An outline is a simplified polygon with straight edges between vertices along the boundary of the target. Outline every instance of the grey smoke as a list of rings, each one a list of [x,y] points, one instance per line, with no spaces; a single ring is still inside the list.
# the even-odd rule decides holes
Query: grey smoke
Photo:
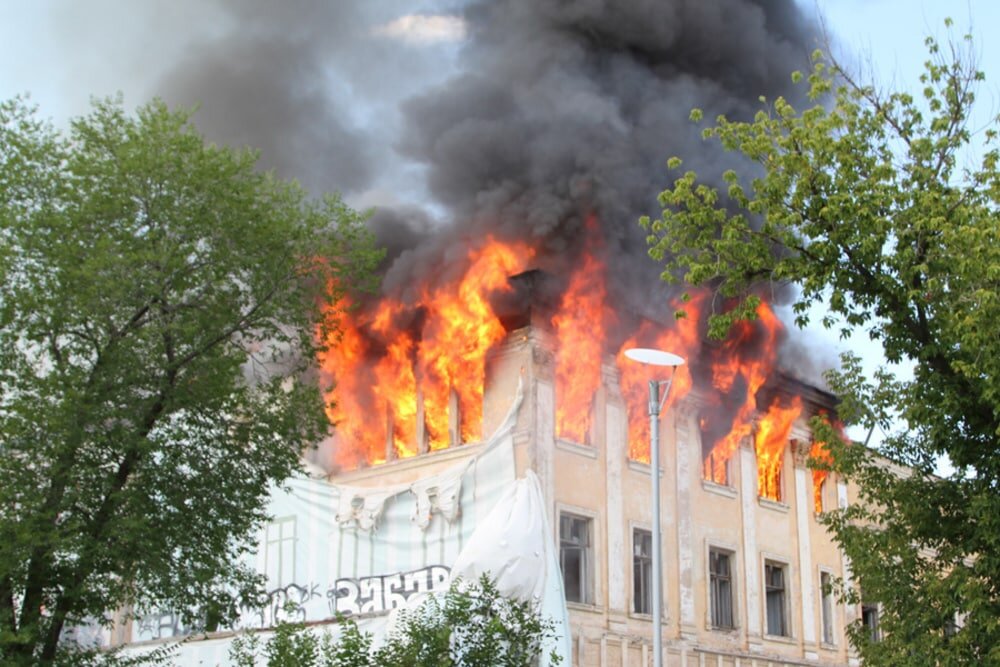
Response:
[[[392,148],[401,122],[399,102],[428,84],[451,73],[448,46],[413,45],[378,34],[376,28],[402,14],[401,3],[394,0],[369,0],[363,3],[299,0],[277,3],[264,0],[176,0],[191,23],[210,22],[212,29],[191,29],[182,51],[162,66],[151,92],[178,106],[197,106],[196,123],[209,138],[220,143],[251,146],[260,150],[262,166],[286,178],[296,178],[312,192],[338,191],[367,205],[372,188],[396,192],[401,200],[412,199],[423,190],[415,185],[414,166],[401,161]],[[156,35],[154,25],[151,39],[177,40],[179,34]],[[148,12],[149,20],[156,20],[157,11],[136,7],[125,11]]]
[[[631,314],[665,320],[669,314],[666,288],[656,279],[660,268],[646,258],[645,234],[635,223],[640,214],[656,212],[656,195],[669,181],[665,161],[672,153],[686,156],[688,166],[708,174],[719,174],[735,160],[700,139],[699,129],[688,120],[691,107],[702,107],[710,118],[719,113],[746,119],[759,108],[759,95],[790,94],[790,70],[805,66],[818,29],[791,0],[635,1],[503,0],[475,3],[465,10],[472,37],[461,55],[462,71],[445,83],[404,103],[406,130],[400,146],[405,155],[427,166],[429,193],[452,212],[452,226],[424,245],[451,244],[456,236],[476,236],[488,232],[510,239],[531,239],[543,249],[540,267],[559,275],[571,269],[584,239],[583,222],[588,213],[597,214],[610,273],[610,299]],[[392,272],[421,275],[437,262],[437,256],[430,250],[401,257]]]
[[[430,0],[416,8],[398,0],[337,1],[177,0],[171,3],[104,3],[102,11],[76,11],[65,28],[106,23],[113,14],[119,24],[145,27],[144,38],[130,44],[136,58],[118,57],[114,64],[134,76],[146,75],[145,90],[175,104],[199,105],[196,123],[215,141],[260,147],[263,165],[302,182],[312,191],[341,190],[351,201],[379,207],[372,225],[389,248],[383,291],[398,298],[412,299],[415,284],[449,274],[448,262],[461,263],[460,243],[490,233],[505,239],[527,239],[539,248],[538,266],[557,276],[566,276],[579,258],[586,216],[595,214],[610,275],[610,299],[624,314],[669,320],[668,289],[657,279],[659,267],[646,257],[645,233],[635,223],[640,214],[657,213],[656,195],[673,178],[664,165],[670,154],[684,155],[688,166],[710,176],[738,163],[702,139],[688,117],[691,107],[702,107],[709,119],[720,113],[747,119],[759,108],[758,97],[790,93],[789,71],[806,67],[820,29],[792,0],[486,0],[475,2]],[[467,25],[467,39],[456,56],[454,44],[425,45],[387,38],[377,28],[416,10],[430,14],[461,14]]]

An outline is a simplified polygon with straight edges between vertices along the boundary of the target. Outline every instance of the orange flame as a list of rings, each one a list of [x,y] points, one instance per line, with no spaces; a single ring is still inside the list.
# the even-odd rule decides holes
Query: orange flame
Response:
[[[558,312],[551,319],[557,342],[555,361],[556,399],[556,436],[579,443],[589,443],[593,398],[600,385],[607,325],[613,320],[613,314],[606,308],[606,267],[593,253],[594,239],[597,225],[594,218],[589,218],[587,226],[590,240],[562,298]]]
[[[327,414],[342,441],[357,443],[354,447],[339,447],[336,453],[336,463],[342,467],[354,467],[365,462],[379,462],[385,455],[386,419],[356,419],[356,415],[368,413],[364,398],[369,387],[373,384],[374,378],[368,368],[362,364],[365,353],[365,341],[356,322],[349,318],[345,318],[340,336],[336,340],[327,341],[330,347],[320,355],[320,363],[323,368],[351,368],[354,372],[336,373],[334,390],[338,399],[332,403],[328,394]],[[338,309],[344,310],[349,304],[346,298],[338,305]],[[382,443],[381,451],[377,443]]]
[[[637,332],[623,344],[616,357],[617,366],[620,372],[620,387],[627,407],[628,423],[629,459],[650,463],[650,428],[648,413],[648,380],[665,379],[653,377],[648,368],[627,359],[624,355],[625,350],[636,347],[649,347],[669,351],[683,357],[689,362],[675,369],[669,393],[660,414],[665,412],[688,394],[693,384],[690,364],[698,355],[700,348],[699,322],[706,293],[700,293],[685,305],[677,301],[671,305],[676,309],[684,308],[685,316],[676,319],[673,327],[657,333],[658,327],[647,321],[642,324]]]
[[[763,302],[757,308],[757,322],[740,322],[731,336],[724,344],[718,357],[712,366],[712,385],[724,394],[731,392],[737,377],[744,379],[746,390],[743,401],[732,420],[729,432],[717,441],[704,461],[703,474],[705,479],[721,484],[728,484],[728,462],[737,450],[742,440],[751,435],[757,404],[757,392],[764,384],[775,365],[778,339],[784,328],[768,305]],[[759,330],[763,331],[764,338],[758,351],[749,359],[744,359],[741,350],[746,347]]]
[[[801,415],[803,408],[801,397],[795,396],[789,406],[783,406],[780,400],[773,401],[767,412],[760,420],[754,442],[757,459],[758,479],[758,496],[777,501],[782,501],[781,484],[781,474],[785,451],[789,443],[790,433],[796,419]]]
[[[385,433],[392,424],[392,446],[396,456],[409,457],[418,451],[415,440],[417,412],[417,384],[413,366],[416,343],[408,332],[393,332],[392,321],[403,310],[400,304],[389,301],[380,303],[371,326],[372,330],[381,334],[389,341],[383,358],[372,370],[375,380],[371,386],[376,405],[384,406],[382,410],[385,422],[378,431],[383,437],[379,440],[383,447],[386,440]],[[375,414],[376,420],[383,415]],[[375,420],[360,420],[364,423]]]
[[[423,295],[423,303],[429,307],[429,315],[418,349],[418,372],[425,405],[425,414],[431,450],[448,446],[448,404],[450,391],[457,392],[461,415],[461,440],[467,442],[480,438],[485,361],[487,351],[504,336],[505,330],[489,304],[488,295],[494,292],[511,290],[507,277],[524,269],[524,261],[532,255],[527,247],[508,246],[491,240],[487,245],[469,255],[469,267],[458,286],[447,285]]]
[[[335,382],[327,412],[335,428],[334,462],[341,469],[358,467],[481,438],[486,355],[507,333],[491,306],[492,297],[512,289],[508,278],[527,269],[535,255],[531,246],[488,238],[464,252],[463,261],[435,280],[410,286],[405,302],[384,297],[343,320],[341,332],[320,359],[322,368]],[[772,403],[754,431],[758,393],[774,369],[782,326],[767,303],[757,307],[757,321],[740,323],[724,344],[703,349],[701,335],[708,292],[699,292],[688,304],[676,301],[669,305],[687,312],[667,329],[645,320],[619,349],[615,358],[628,417],[628,455],[633,460],[649,462],[648,380],[669,378],[624,358],[624,350],[637,346],[670,350],[689,361],[675,370],[663,414],[689,394],[696,380],[706,401],[735,404],[722,420],[708,412],[699,419],[708,450],[703,467],[704,478],[726,485],[728,463],[743,439],[752,437],[757,452],[760,496],[780,499],[781,462],[791,426],[803,409],[799,398],[788,404]],[[619,326],[606,289],[608,267],[604,264],[595,219],[587,219],[588,236],[551,323],[555,337],[555,436],[582,443],[589,443],[593,417],[593,399],[602,382],[602,366],[611,328]],[[814,471],[815,502],[821,507],[820,488],[827,473]]]
[[[823,490],[823,485],[829,474],[829,470],[814,469],[812,472],[813,480],[814,508],[817,514],[824,512],[822,492]],[[832,464],[833,460],[827,443],[820,441],[814,441],[810,451],[810,457],[818,461],[828,464]],[[832,425],[840,437],[842,441],[847,441],[847,437],[842,423],[838,420],[833,420]],[[823,417],[828,419],[828,416],[824,414]]]
[[[422,287],[414,304],[405,305],[387,298],[381,301],[367,321],[346,319],[340,336],[320,358],[321,367],[336,380],[327,414],[335,426],[337,443],[335,463],[345,469],[384,461],[388,455],[404,457],[417,453],[418,412],[422,400],[427,442],[431,450],[447,446],[450,442],[448,405],[451,393],[455,392],[460,411],[459,437],[464,442],[481,438],[482,404],[486,353],[504,334],[503,327],[489,305],[489,296],[510,289],[507,277],[523,270],[535,253],[525,244],[503,243],[488,237],[482,245],[467,252],[464,272],[457,281]],[[382,341],[381,349],[372,340]]]
[[[824,512],[822,492],[824,483],[829,474],[829,470],[823,470],[816,469],[812,470],[813,482],[814,510],[818,514]],[[832,462],[832,458],[827,448],[825,443],[817,441],[813,443],[810,452],[810,457],[828,463]]]

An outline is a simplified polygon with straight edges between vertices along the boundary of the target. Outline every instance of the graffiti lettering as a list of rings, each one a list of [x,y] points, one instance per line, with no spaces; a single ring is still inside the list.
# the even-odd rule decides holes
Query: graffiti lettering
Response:
[[[360,578],[340,578],[325,591],[326,605],[321,602],[318,610],[313,601],[323,597],[320,584],[312,583],[305,585],[291,584],[268,591],[262,598],[241,609],[238,620],[231,629],[268,628],[282,622],[298,622],[315,621],[337,615],[379,614],[404,606],[410,599],[431,591],[443,590],[449,580],[450,568],[442,565],[434,565],[407,572]],[[160,639],[187,635],[204,631],[204,624],[183,624],[180,614],[155,611],[137,618],[135,640]]]
[[[412,597],[429,591],[442,589],[449,579],[450,568],[440,565],[434,565],[410,572],[357,579],[340,578],[327,594],[331,614],[350,615],[385,612],[402,606]]]

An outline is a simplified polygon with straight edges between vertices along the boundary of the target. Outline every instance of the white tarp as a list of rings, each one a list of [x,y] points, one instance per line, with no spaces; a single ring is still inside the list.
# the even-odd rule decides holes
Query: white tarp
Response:
[[[564,634],[556,649],[569,656],[568,625],[561,579],[538,479],[531,472],[516,480],[511,432],[520,392],[508,418],[477,455],[460,461],[446,470],[405,485],[388,488],[348,487],[301,475],[273,494],[270,511],[274,519],[271,531],[262,530],[256,568],[271,579],[269,595],[258,608],[244,610],[238,628],[268,628],[281,619],[312,622],[331,618],[337,613],[359,616],[359,627],[381,636],[391,611],[424,598],[428,592],[447,589],[453,575],[469,580],[489,571],[503,594],[541,601],[542,613],[553,619]],[[180,645],[176,665],[228,665],[229,639],[191,639]],[[143,643],[191,634],[170,614],[151,614],[133,623],[133,642]]]

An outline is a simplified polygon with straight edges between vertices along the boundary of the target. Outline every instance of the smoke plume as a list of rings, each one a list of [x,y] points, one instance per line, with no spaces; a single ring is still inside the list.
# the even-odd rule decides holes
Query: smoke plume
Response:
[[[640,214],[656,212],[656,195],[670,177],[664,162],[672,154],[685,155],[687,167],[718,174],[734,160],[703,141],[688,115],[692,106],[742,119],[756,111],[759,95],[788,94],[789,70],[805,65],[818,29],[792,0],[585,0],[495,0],[434,6],[414,15],[396,0],[335,4],[319,0],[273,3],[262,0],[210,0],[183,3],[175,13],[212,25],[184,36],[184,48],[162,66],[153,92],[176,104],[199,105],[196,121],[213,141],[260,147],[263,166],[303,182],[312,191],[338,190],[356,203],[378,208],[376,231],[390,247],[384,290],[397,298],[436,273],[458,241],[491,234],[502,239],[527,239],[538,248],[538,266],[559,277],[567,274],[585,240],[584,219],[594,215],[609,274],[608,295],[630,315],[664,319],[666,291],[646,253],[644,233],[635,223]],[[148,11],[148,21],[162,21],[162,12]]]
[[[664,160],[673,153],[687,156],[687,166],[707,173],[721,173],[734,160],[700,139],[699,128],[689,121],[690,108],[746,119],[759,107],[759,95],[788,94],[789,70],[806,64],[816,29],[792,1],[596,1],[569,3],[558,0],[504,0],[472,4],[464,11],[470,38],[459,59],[461,69],[449,80],[404,102],[405,125],[400,151],[427,167],[427,186],[434,200],[448,208],[449,222],[435,238],[422,238],[420,250],[400,256],[392,267],[385,288],[399,289],[438,266],[446,247],[459,238],[493,234],[505,239],[528,239],[540,249],[539,266],[558,276],[567,274],[585,240],[584,220],[594,213],[609,275],[610,301],[625,305],[621,314],[664,319],[670,312],[658,267],[646,258],[645,232],[635,224],[640,214],[656,212],[656,195],[669,179]]]

